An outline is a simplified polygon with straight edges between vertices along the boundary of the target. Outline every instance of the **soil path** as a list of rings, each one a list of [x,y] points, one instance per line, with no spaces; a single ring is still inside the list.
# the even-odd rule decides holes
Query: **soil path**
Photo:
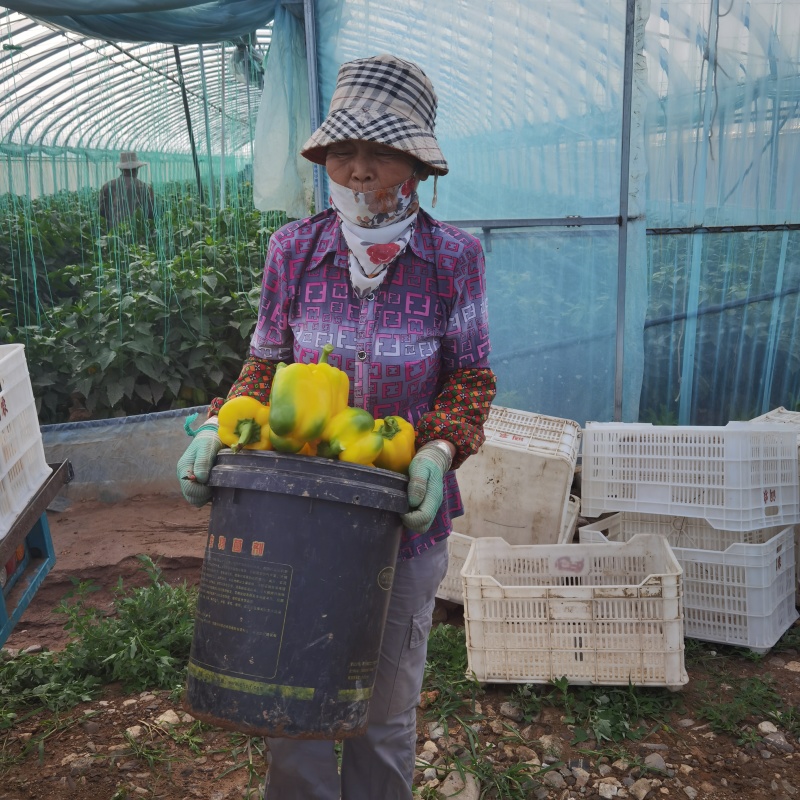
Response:
[[[197,510],[179,498],[154,495],[136,497],[113,504],[90,501],[73,503],[62,512],[47,511],[57,561],[6,644],[10,648],[20,649],[36,644],[52,649],[62,649],[69,637],[63,629],[63,617],[54,611],[63,597],[73,588],[72,577],[92,582],[101,588],[92,599],[100,607],[110,604],[119,578],[129,587],[145,585],[147,579],[136,556],[145,553],[158,563],[170,583],[198,583],[209,521],[210,505]]]

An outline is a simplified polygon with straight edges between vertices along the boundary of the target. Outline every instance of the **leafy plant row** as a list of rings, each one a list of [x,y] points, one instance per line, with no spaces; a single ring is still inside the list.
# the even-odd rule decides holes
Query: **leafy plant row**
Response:
[[[224,391],[237,376],[256,317],[265,251],[272,230],[264,216],[243,202],[214,216],[189,193],[172,192],[159,197],[161,212],[153,223],[138,218],[109,232],[95,215],[85,213],[93,201],[74,193],[37,200],[24,206],[17,201],[0,205],[0,343],[20,342],[26,345],[26,358],[42,424],[145,413],[202,404]]]

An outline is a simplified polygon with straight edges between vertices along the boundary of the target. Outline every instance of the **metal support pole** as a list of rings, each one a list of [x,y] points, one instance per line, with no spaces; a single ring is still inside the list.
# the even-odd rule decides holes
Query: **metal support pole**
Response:
[[[173,49],[178,75],[179,84],[181,88],[184,109],[187,125],[198,190],[201,204],[204,202],[204,196],[196,147],[194,137],[189,107],[178,46],[174,44]]]
[[[695,172],[696,178],[692,189],[691,224],[701,224],[705,217],[707,168],[716,82],[716,50],[719,21],[719,0],[711,0],[709,11],[708,46],[704,95],[703,122]],[[695,377],[696,345],[698,322],[696,312],[699,304],[702,262],[702,236],[693,236],[692,247],[692,258],[688,276],[686,306],[691,315],[687,319],[684,329],[678,416],[678,425],[689,425],[691,420]]]
[[[213,162],[209,116],[208,107],[208,96],[205,71],[203,45],[198,43],[199,62],[203,94],[203,106],[209,174],[209,188],[211,212],[215,214],[215,196],[214,185]]]
[[[246,74],[247,78],[245,83],[247,104],[248,125],[249,145],[250,168],[253,169],[254,161],[254,135],[252,123],[252,111],[250,85],[251,77],[251,62],[248,61]]]
[[[226,116],[225,65],[226,54],[224,41],[221,45],[220,75],[221,89],[220,154],[220,209],[224,208],[226,204],[225,167],[225,138]]]
[[[316,37],[314,0],[303,0],[305,38],[308,70],[310,121],[311,132],[315,131],[320,125],[320,106],[318,68],[316,53]],[[325,203],[323,189],[322,168],[318,165],[313,165],[314,206],[316,213],[322,212]]]
[[[635,28],[636,0],[627,0],[626,7],[622,115],[620,177],[620,223],[618,241],[617,300],[614,395],[614,421],[622,421],[624,377],[624,358],[626,307],[629,194],[630,168],[630,148]]]

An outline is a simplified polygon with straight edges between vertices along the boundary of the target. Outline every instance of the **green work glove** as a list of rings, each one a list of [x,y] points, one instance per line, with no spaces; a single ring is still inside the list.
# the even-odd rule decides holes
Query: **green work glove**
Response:
[[[200,507],[211,499],[211,489],[206,485],[217,455],[223,445],[218,435],[217,425],[207,424],[202,426],[194,433],[194,437],[177,464],[177,473],[183,496],[193,506]]]
[[[428,530],[434,520],[443,500],[443,486],[444,476],[451,464],[452,458],[444,443],[429,442],[421,447],[412,460],[409,466],[408,501],[411,510],[402,516],[402,521],[407,528],[418,533],[423,533]]]

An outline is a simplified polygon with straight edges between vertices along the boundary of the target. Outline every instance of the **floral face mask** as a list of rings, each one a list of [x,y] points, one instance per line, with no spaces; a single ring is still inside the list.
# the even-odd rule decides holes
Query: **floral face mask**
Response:
[[[420,179],[413,175],[396,186],[364,192],[359,192],[330,181],[330,203],[342,217],[353,225],[365,228],[379,228],[399,222],[417,212],[419,208],[417,188]]]

